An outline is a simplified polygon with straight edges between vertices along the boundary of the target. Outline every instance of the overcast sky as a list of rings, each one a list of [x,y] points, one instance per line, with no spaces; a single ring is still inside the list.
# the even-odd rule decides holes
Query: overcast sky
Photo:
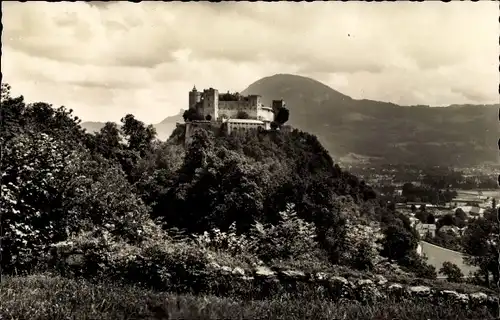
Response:
[[[4,81],[12,85],[12,94],[23,94],[29,102],[42,101],[74,109],[81,119],[95,121],[117,121],[128,112],[148,123],[156,123],[188,106],[188,92],[195,83],[198,89],[214,87],[222,91],[241,91],[258,79],[278,73],[291,73],[312,77],[351,97],[388,101],[400,104],[420,104],[441,105],[457,103],[498,103],[498,36],[498,4],[493,1],[444,3],[431,1],[421,3],[330,3],[326,2],[308,3],[161,3],[47,2],[3,3],[2,66]]]

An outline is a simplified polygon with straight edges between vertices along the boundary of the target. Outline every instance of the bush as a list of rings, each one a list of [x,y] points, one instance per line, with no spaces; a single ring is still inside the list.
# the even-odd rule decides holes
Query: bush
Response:
[[[189,292],[203,289],[203,273],[209,262],[206,252],[197,247],[185,242],[174,241],[171,237],[164,235],[162,231],[150,222],[150,239],[137,244],[132,244],[103,230],[95,230],[91,232],[83,232],[67,241],[54,244],[52,253],[53,263],[58,271],[67,276],[83,277],[88,279],[115,280],[138,284],[148,288],[152,288],[160,290],[176,290],[180,292]]]
[[[273,260],[278,260],[297,259],[295,260],[310,259],[316,253],[318,248],[315,241],[316,237],[316,230],[314,224],[306,222],[298,217],[294,209],[293,205],[289,205],[286,211],[280,213],[281,219],[276,226],[270,225],[264,225],[257,224],[252,231],[254,239],[256,254],[265,262],[269,262]]]
[[[435,267],[427,263],[423,257],[419,256],[416,252],[412,252],[399,261],[399,264],[407,271],[414,273],[417,277],[421,278],[430,279],[437,279],[437,273]]]
[[[439,272],[443,274],[448,277],[447,278],[449,281],[454,282],[461,282],[463,279],[463,274],[460,269],[457,265],[447,261],[448,262],[444,262],[442,267]]]
[[[122,171],[103,159],[94,158],[84,149],[77,146],[70,146],[45,134],[24,134],[11,141],[5,155],[9,161],[2,163],[4,173],[2,177],[2,196],[0,200],[0,208],[2,216],[2,263],[4,272],[29,272],[32,266],[44,264],[51,244],[66,240],[73,234],[99,227],[103,228],[115,235],[119,235],[138,242],[141,238],[141,225],[148,217],[147,207],[135,196]]]
[[[225,251],[235,255],[241,254],[252,255],[256,258],[268,263],[274,260],[305,260],[309,259],[316,253],[318,248],[315,241],[316,233],[315,227],[312,223],[308,223],[297,217],[293,205],[289,205],[285,211],[280,213],[281,218],[276,225],[255,223],[247,234],[237,234],[236,226],[235,222],[231,225],[228,232],[221,232],[218,228],[199,236],[194,236],[196,243],[206,249],[218,251]]]

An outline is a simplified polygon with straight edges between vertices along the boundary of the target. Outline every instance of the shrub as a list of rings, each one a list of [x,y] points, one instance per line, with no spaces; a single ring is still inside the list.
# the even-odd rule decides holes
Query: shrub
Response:
[[[135,196],[121,169],[99,157],[93,158],[86,149],[53,138],[46,134],[31,133],[20,135],[11,141],[5,151],[6,160],[2,165],[3,171],[0,204],[2,219],[2,265],[5,272],[22,271],[29,272],[32,266],[45,263],[50,245],[65,240],[73,234],[91,230],[95,226],[105,227],[110,233],[123,236],[136,241],[141,240],[142,224],[148,216],[148,212],[142,201]]]
[[[309,259],[317,252],[316,235],[316,230],[314,224],[306,222],[302,219],[298,218],[293,205],[287,205],[287,209],[279,214],[281,218],[277,226],[256,224],[251,231],[254,243],[255,252],[263,261],[268,262],[273,260],[300,259]]]
[[[83,232],[67,241],[61,242],[53,245],[53,264],[58,271],[67,276],[74,276],[92,279],[103,279],[123,281],[161,290],[176,290],[186,292],[193,290],[202,290],[203,276],[204,271],[209,261],[205,252],[201,249],[188,243],[176,241],[164,234],[160,229],[156,229],[156,238],[153,234],[150,239],[137,244],[132,244],[104,230],[95,229],[89,232]]]
[[[380,260],[380,255],[379,253],[382,247],[379,243],[383,236],[378,225],[379,224],[366,225],[357,221],[348,220],[346,226],[346,238],[345,240],[348,244],[342,255],[342,263],[344,264],[351,265],[358,269],[364,270],[373,268],[374,264]]]
[[[463,278],[463,274],[460,269],[457,265],[447,261],[445,262],[444,262],[441,269],[440,268],[440,272],[446,276],[449,281],[454,282],[461,282]]]
[[[414,273],[417,277],[429,279],[436,279],[437,273],[435,267],[431,265],[426,262],[425,258],[420,256],[414,251],[409,254],[399,261],[399,264],[407,271]]]
[[[231,224],[228,232],[222,232],[218,229],[214,229],[210,232],[204,232],[202,235],[194,236],[196,243],[204,248],[212,250],[223,250],[229,252],[234,255],[241,254],[253,255],[265,262],[271,262],[272,260],[303,259],[308,259],[317,252],[316,235],[314,224],[305,222],[303,219],[298,218],[293,205],[288,205],[286,210],[280,213],[280,220],[276,225],[268,224],[254,223],[250,230],[247,234],[237,234],[235,223]]]

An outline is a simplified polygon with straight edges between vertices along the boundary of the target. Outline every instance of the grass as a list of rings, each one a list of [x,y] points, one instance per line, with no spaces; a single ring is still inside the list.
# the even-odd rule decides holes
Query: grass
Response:
[[[434,305],[408,301],[386,301],[373,305],[363,305],[359,303],[348,301],[333,302],[317,299],[307,299],[283,295],[263,300],[241,300],[211,296],[180,295],[168,293],[155,292],[132,286],[121,285],[114,283],[92,283],[87,281],[68,279],[57,276],[45,275],[33,275],[24,277],[4,277],[1,284],[0,299],[0,309],[1,319],[121,319],[292,319],[398,319],[402,320],[417,319],[486,319],[494,317],[485,309],[471,311],[450,305]]]

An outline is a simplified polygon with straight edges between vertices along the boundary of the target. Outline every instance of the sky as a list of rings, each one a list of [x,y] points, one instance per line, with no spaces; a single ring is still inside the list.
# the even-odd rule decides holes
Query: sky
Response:
[[[467,103],[477,104],[498,103],[499,9],[495,1],[442,3],[438,1],[418,3],[317,2],[277,3],[255,2],[225,3],[97,2],[3,2],[2,65],[3,81],[11,85],[13,95],[23,95],[28,102],[41,101],[73,109],[75,114],[85,121],[116,121],[129,112],[146,123],[157,123],[187,107],[189,90],[195,85],[200,89],[213,87],[223,91],[243,91],[247,86],[261,78],[279,73],[288,73],[311,77],[352,98],[386,101],[404,105],[422,104],[436,106]]]

